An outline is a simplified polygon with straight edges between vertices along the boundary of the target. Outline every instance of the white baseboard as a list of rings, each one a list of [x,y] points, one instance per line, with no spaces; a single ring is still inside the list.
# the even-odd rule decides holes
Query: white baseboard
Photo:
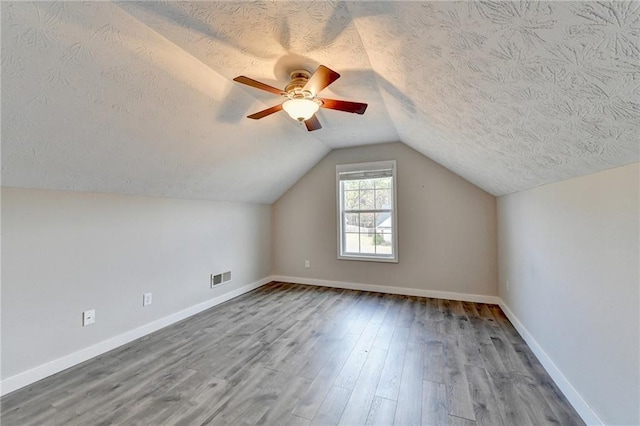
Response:
[[[525,341],[548,373],[573,407],[587,425],[604,425],[604,423],[597,415],[589,405],[572,385],[542,348],[531,334],[519,320],[502,299],[499,299],[499,305],[507,317]]]
[[[4,395],[83,362],[163,328],[217,305],[262,286],[272,281],[272,277],[267,277],[226,293],[214,298],[182,310],[106,340],[39,366],[0,381],[0,395]]]
[[[496,296],[481,295],[431,290],[401,287],[387,286],[359,283],[336,281],[308,278],[275,275],[271,277],[273,281],[277,281],[328,287],[394,294],[452,300],[481,303],[495,304],[499,304],[501,299]]]

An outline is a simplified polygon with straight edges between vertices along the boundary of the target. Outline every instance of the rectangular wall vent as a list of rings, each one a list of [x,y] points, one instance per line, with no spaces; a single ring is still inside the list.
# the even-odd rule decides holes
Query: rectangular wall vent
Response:
[[[222,283],[222,274],[218,274],[216,275],[212,275],[211,278],[211,286],[214,286]]]
[[[228,271],[223,273],[222,281],[225,282],[227,282],[231,280],[231,271]]]

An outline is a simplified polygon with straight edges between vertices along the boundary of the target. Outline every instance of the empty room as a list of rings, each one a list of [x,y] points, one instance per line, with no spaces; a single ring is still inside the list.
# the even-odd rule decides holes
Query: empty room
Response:
[[[490,1],[139,1],[1,1],[1,152],[0,425],[506,425],[640,425],[640,2],[542,1]]]

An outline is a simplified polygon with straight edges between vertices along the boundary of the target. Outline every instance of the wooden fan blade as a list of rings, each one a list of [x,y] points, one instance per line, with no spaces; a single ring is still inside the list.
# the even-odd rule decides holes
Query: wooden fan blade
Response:
[[[312,131],[317,130],[322,128],[322,127],[319,121],[315,115],[312,116],[312,117],[308,119],[304,122],[308,131]]]
[[[316,95],[322,90],[328,86],[340,77],[340,74],[322,65],[320,65],[316,71],[307,82],[302,90],[307,90],[311,92]]]
[[[260,111],[251,115],[247,116],[247,118],[255,119],[257,120],[282,110],[282,104],[280,104],[270,108]]]
[[[368,105],[364,103],[360,103],[347,101],[319,98],[322,102],[321,107],[324,108],[331,109],[353,113],[360,114],[364,114]]]
[[[240,83],[259,89],[263,90],[279,95],[284,95],[283,91],[274,87],[260,82],[252,79],[245,76],[239,76],[233,79],[233,80]]]

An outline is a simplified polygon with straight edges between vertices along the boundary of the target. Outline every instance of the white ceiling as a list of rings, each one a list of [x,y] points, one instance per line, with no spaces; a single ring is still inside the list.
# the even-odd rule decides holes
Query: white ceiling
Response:
[[[114,192],[158,196],[262,202],[273,202],[331,149],[400,140],[496,196],[629,163],[640,160],[640,3],[636,2],[339,2],[312,2],[142,2],[138,3],[2,2],[2,184],[12,186]],[[232,82],[234,76],[245,75],[277,87],[285,86],[290,69],[304,67],[312,71],[322,63],[343,76],[320,95],[370,104],[364,116],[323,109],[318,116],[324,128],[311,134],[281,112],[255,122],[244,116],[281,102],[276,96]]]

